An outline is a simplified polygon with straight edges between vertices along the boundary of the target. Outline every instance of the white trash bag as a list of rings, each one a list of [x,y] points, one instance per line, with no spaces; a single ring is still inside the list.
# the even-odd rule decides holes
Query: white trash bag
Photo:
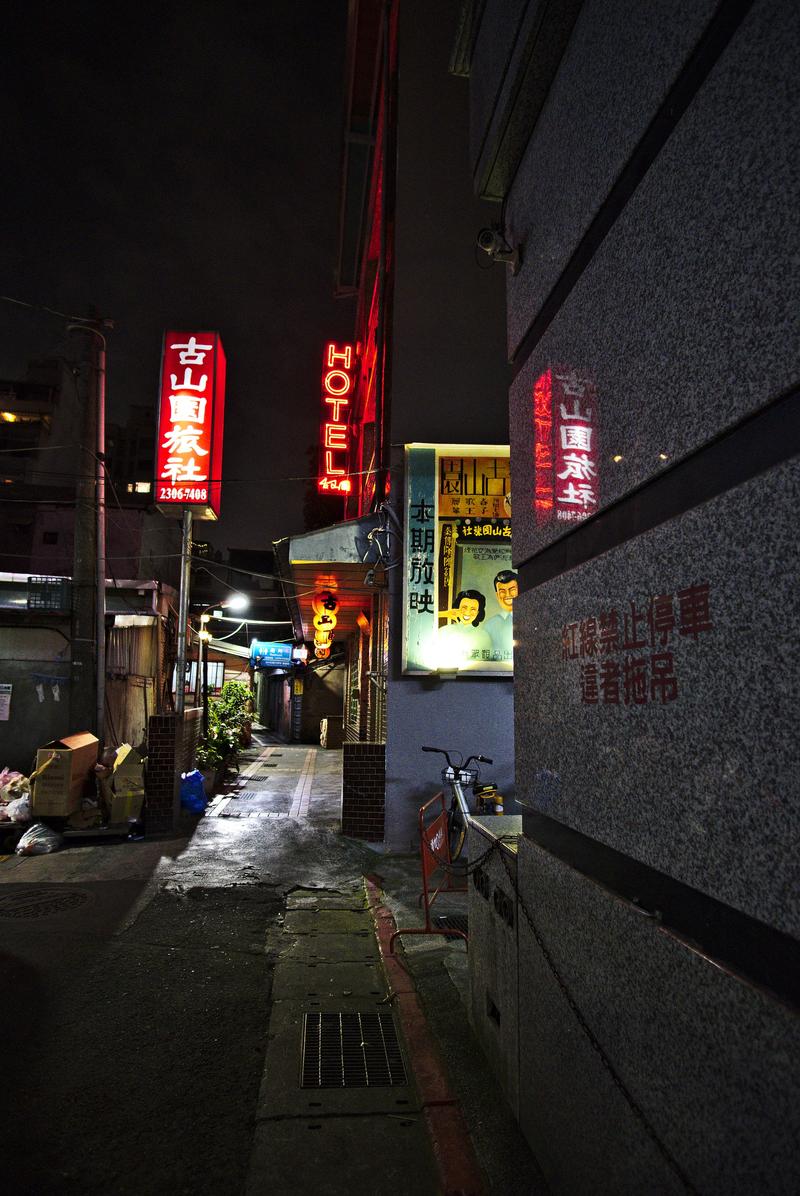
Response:
[[[31,819],[31,800],[30,793],[26,793],[21,796],[9,802],[5,807],[5,813],[10,820],[16,822],[29,822]]]
[[[60,849],[63,842],[62,836],[42,823],[36,823],[22,835],[15,849],[15,853],[21,855],[34,855],[51,853]]]

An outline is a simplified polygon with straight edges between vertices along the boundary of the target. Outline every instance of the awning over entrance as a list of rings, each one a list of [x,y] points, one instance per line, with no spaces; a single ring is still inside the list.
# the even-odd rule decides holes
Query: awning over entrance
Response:
[[[373,566],[369,562],[375,557],[367,536],[375,529],[378,519],[374,514],[279,541],[274,547],[297,638],[314,640],[312,597],[322,589],[335,590],[339,603],[334,641],[342,642],[352,633],[358,631],[357,620],[362,611],[368,618],[374,589],[364,581]]]

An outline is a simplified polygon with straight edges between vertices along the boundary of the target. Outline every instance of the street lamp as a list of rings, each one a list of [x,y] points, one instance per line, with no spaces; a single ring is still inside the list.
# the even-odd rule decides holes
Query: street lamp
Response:
[[[250,604],[250,600],[247,595],[240,593],[233,593],[223,604],[223,608],[227,608],[235,613],[240,612],[247,609]]]
[[[198,643],[198,669],[202,669],[201,693],[202,699],[202,727],[204,736],[208,734],[208,645],[211,639],[211,634],[207,626],[212,616],[209,612],[218,609],[241,612],[247,609],[251,602],[247,595],[240,593],[233,593],[221,603],[212,603],[205,607],[199,616],[200,628],[197,633]]]

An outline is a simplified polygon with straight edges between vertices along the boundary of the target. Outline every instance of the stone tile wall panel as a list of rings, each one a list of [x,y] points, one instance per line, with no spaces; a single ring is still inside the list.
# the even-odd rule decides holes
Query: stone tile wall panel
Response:
[[[795,461],[757,478],[616,549],[520,596],[515,603],[517,799],[556,819],[761,920],[794,934],[800,932],[800,891],[796,845],[800,828],[798,797],[797,679],[799,672],[796,513],[800,504],[800,462]],[[579,628],[566,634],[571,658],[564,659],[563,629],[613,608],[619,612],[621,636],[634,601],[637,615],[647,610],[649,597],[672,593],[675,628],[651,645],[646,621],[637,625],[638,636],[649,639],[643,648],[581,656]],[[582,671],[615,659],[623,670],[626,657],[647,660],[647,704],[625,703],[622,676],[618,705],[603,701],[614,692],[599,689],[597,705],[583,702]],[[676,591],[708,582],[711,629],[693,634],[680,634],[681,608]],[[652,690],[652,655],[671,651],[678,695],[661,685]]]
[[[636,911],[524,839],[519,848],[520,893],[575,1004],[654,1132],[698,1192],[725,1192],[727,1196],[789,1196],[797,1186],[795,1145],[800,1128],[796,1059],[800,1043],[797,1018],[791,1011],[707,962]],[[581,1196],[639,1196],[643,1193],[682,1193],[686,1190],[630,1107],[570,1007],[525,920],[520,913],[520,992],[526,995],[520,1026],[520,1122],[554,1192]]]
[[[795,48],[800,40],[800,7],[781,0],[763,0],[755,6],[657,158],[512,386],[510,411],[514,508],[514,559],[520,563],[564,532],[564,523],[534,524],[532,386],[550,364],[567,365],[593,377],[599,406],[601,473],[598,481],[601,506],[606,506],[796,384],[800,302],[797,205],[800,192],[800,158],[795,151],[800,110],[800,95],[795,85]],[[539,301],[520,284],[511,294],[511,321],[529,321]]]

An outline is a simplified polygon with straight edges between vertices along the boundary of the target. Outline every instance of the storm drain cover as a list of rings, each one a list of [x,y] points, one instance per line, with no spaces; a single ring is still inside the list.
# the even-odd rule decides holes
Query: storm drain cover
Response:
[[[257,791],[241,791],[233,795],[235,800],[252,800],[262,795]]]
[[[456,930],[468,935],[468,919],[467,915],[457,914],[440,915],[435,918],[436,925],[440,928]]]
[[[27,919],[47,916],[72,910],[84,904],[89,898],[89,893],[79,890],[71,890],[64,893],[51,890],[28,891],[0,896],[0,918],[12,918]]]
[[[248,813],[240,811],[232,811],[225,809],[217,817],[224,819],[249,819],[287,819],[291,816],[287,812],[264,811],[255,811]]]
[[[381,1087],[407,1084],[406,1074],[392,1014],[388,1011],[375,1012],[317,1012],[304,1014],[301,1088]]]

